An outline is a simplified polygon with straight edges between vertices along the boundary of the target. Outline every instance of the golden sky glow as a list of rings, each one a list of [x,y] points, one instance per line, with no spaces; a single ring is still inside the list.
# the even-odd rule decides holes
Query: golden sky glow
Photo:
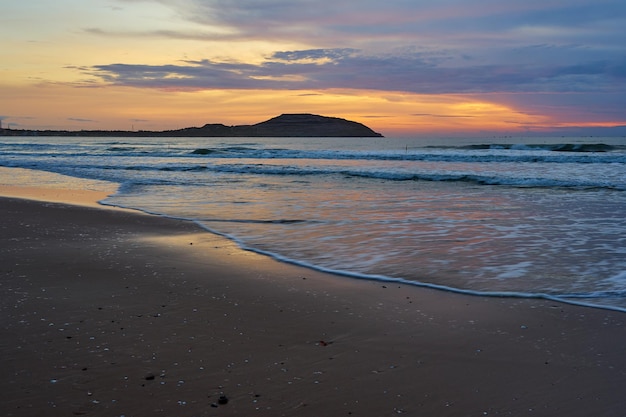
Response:
[[[253,124],[283,113],[313,113],[357,120],[386,135],[472,135],[558,132],[560,128],[613,128],[626,125],[625,46],[614,39],[626,34],[617,10],[626,11],[619,1],[583,2],[555,1],[540,5],[515,0],[491,9],[488,0],[477,1],[471,9],[462,1],[437,2],[363,1],[356,10],[349,1],[244,1],[236,3],[222,0],[130,0],[56,1],[31,0],[27,2],[4,2],[0,23],[0,118],[4,127],[38,129],[132,129],[160,130],[202,125],[206,123]],[[573,30],[570,23],[593,12],[594,19],[586,18],[584,26]]]

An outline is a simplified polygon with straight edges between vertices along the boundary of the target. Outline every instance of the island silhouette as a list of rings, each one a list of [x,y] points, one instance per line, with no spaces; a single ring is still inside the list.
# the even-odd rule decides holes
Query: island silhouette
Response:
[[[383,135],[360,123],[340,118],[304,113],[298,114],[283,114],[257,124],[228,126],[223,124],[206,124],[201,127],[189,127],[180,129],[160,131],[138,130],[125,131],[121,130],[38,130],[16,129],[1,129],[0,135],[9,136],[74,136],[97,137],[147,137],[151,136],[168,137],[383,137]]]

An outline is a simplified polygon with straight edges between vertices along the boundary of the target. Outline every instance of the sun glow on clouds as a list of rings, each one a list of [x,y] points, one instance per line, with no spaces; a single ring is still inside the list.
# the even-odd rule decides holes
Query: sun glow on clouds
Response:
[[[45,1],[7,2],[0,17],[0,95],[0,115],[7,125],[34,128],[103,129],[170,129],[209,123],[241,124],[256,123],[284,112],[308,112],[357,120],[386,135],[421,134],[472,134],[494,132],[512,134],[571,127],[610,127],[626,124],[626,47],[620,40],[626,36],[626,7],[620,0],[600,0],[596,5],[582,0],[541,2],[477,0],[470,3],[459,0],[409,2],[401,0],[351,2],[342,0],[183,0],[58,0],[53,7]]]
[[[463,96],[423,95],[374,91],[330,90],[321,92],[309,90],[287,91],[253,90],[212,90],[196,92],[172,92],[154,89],[137,92],[136,88],[125,87],[103,88],[68,88],[59,84],[50,84],[44,87],[31,87],[26,95],[23,88],[12,91],[8,89],[0,92],[16,96],[11,107],[16,114],[45,114],[34,120],[16,120],[15,128],[57,129],[122,129],[165,130],[193,126],[201,126],[207,123],[222,123],[229,125],[258,123],[283,112],[307,112],[337,116],[361,122],[388,136],[419,134],[428,135],[457,135],[476,130],[514,131],[519,127],[510,123],[526,124],[543,123],[543,118],[534,118],[506,107]],[[54,100],[55,106],[47,107]]]

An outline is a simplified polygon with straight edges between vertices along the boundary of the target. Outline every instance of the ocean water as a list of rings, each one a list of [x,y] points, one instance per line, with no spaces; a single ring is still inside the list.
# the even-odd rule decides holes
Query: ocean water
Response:
[[[548,138],[432,139],[406,138],[134,138],[0,137],[0,166],[58,173],[45,181],[61,187],[79,177],[84,187],[97,189],[104,184],[116,183],[117,191],[101,203],[193,220],[208,230],[234,239],[240,246],[290,262],[351,277],[420,285],[483,296],[535,297],[626,311],[626,138]],[[0,173],[0,183],[17,182],[23,185],[37,185],[41,177],[22,173],[9,178],[5,170]]]

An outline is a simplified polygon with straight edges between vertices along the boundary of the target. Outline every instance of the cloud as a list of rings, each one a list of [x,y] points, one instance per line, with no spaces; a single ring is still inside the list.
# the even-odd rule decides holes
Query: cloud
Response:
[[[493,0],[424,0],[419,1],[399,0],[360,0],[358,4],[351,0],[208,0],[152,0],[153,3],[169,6],[179,18],[190,23],[203,26],[211,32],[220,29],[232,34],[232,38],[297,41],[310,46],[343,46],[362,47],[380,42],[403,42],[466,48],[472,44],[474,48],[485,41],[515,45],[544,42],[550,39],[563,43],[575,43],[592,40],[596,45],[620,45],[626,16],[626,3],[620,0],[564,0],[528,1],[516,0],[504,2]],[[123,3],[137,3],[129,0],[119,0]]]
[[[414,113],[416,114],[412,114],[412,116],[423,117],[447,118],[473,118],[476,116],[468,115],[444,115],[440,114],[422,113]]]
[[[104,64],[92,67],[89,72],[110,83],[137,87],[194,90],[225,88],[296,89],[348,88],[403,91],[422,93],[540,92],[603,91],[624,81],[626,74],[626,3],[620,0],[546,0],[541,2],[516,0],[505,2],[493,0],[424,0],[419,2],[406,0],[360,0],[356,6],[353,0],[185,0],[116,0],[121,4],[156,3],[170,8],[173,14],[190,26],[174,25],[180,29],[119,29],[87,28],[84,32],[99,36],[160,38],[220,42],[250,41],[254,40],[286,44],[300,43],[306,47],[276,51],[259,63],[238,62],[236,52],[231,57],[196,57],[195,61],[169,65]]]
[[[38,118],[31,116],[12,116],[0,115],[0,122],[2,122],[2,127],[10,129],[17,128],[18,128],[23,125],[16,120],[34,120]],[[10,122],[6,122],[4,121],[9,121],[7,120],[13,120]]]
[[[34,116],[0,116],[3,120],[9,119],[16,120],[34,120],[38,118]]]
[[[111,64],[96,65],[83,70],[110,84],[132,87],[182,90],[239,89],[272,89],[321,90],[337,88],[410,92],[425,94],[529,92],[582,92],[625,91],[626,69],[625,61],[592,61],[569,65],[550,64],[544,65],[540,63],[522,65],[469,63],[463,66],[453,63],[458,57],[451,55],[440,54],[435,58],[429,53],[416,52],[399,55],[370,55],[353,48],[278,51],[259,64],[214,61],[209,59],[184,61],[178,64],[158,65]]]
[[[158,29],[152,30],[108,30],[100,28],[91,27],[89,28],[83,28],[82,32],[93,35],[105,37],[122,38],[153,38],[158,39],[162,38],[169,39],[207,41],[226,41],[239,38],[231,34],[219,33],[207,31],[197,31],[185,30],[187,31]]]
[[[295,51],[288,51],[276,52],[270,57],[273,59],[290,62],[301,61],[317,61],[321,60],[323,61],[330,60],[330,61],[343,59],[358,54],[359,50],[351,48],[337,48],[333,49],[315,49]]]
[[[107,85],[173,91],[235,90],[293,90],[295,94],[319,94],[332,89],[464,95],[476,100],[499,102],[529,114],[623,121],[626,99],[626,2],[619,0],[510,0],[385,0],[237,0],[111,0],[129,10],[143,7],[160,10],[159,19],[130,26],[111,21],[89,21],[82,33],[116,41],[128,39],[144,42],[175,40],[162,59],[168,59],[180,48],[180,61],[162,61],[138,54],[75,69],[91,76],[82,86]],[[414,117],[465,117],[462,111],[448,115],[434,112]]]
[[[67,118],[67,120],[76,122],[87,123],[96,122],[95,120],[89,119],[79,118],[69,117],[71,118]]]

